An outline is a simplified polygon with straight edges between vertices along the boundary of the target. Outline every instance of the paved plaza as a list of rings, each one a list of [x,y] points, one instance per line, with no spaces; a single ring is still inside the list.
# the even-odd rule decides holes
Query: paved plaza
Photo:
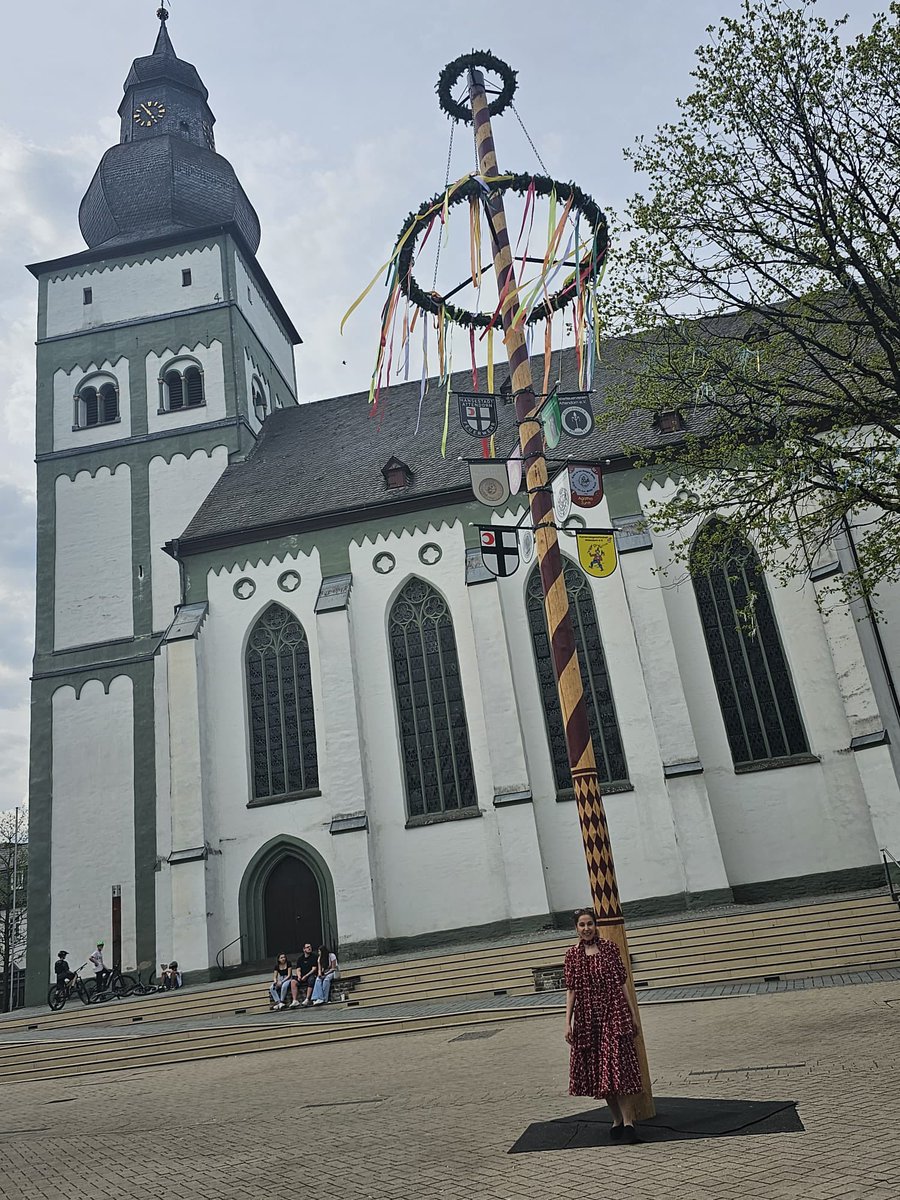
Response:
[[[642,1011],[658,1096],[796,1100],[807,1132],[512,1155],[507,1151],[530,1123],[584,1111],[591,1103],[566,1096],[567,1055],[559,1012],[466,1031],[442,1030],[44,1083],[5,1085],[0,1120],[0,1197],[32,1200],[69,1194],[103,1197],[144,1194],[255,1200],[292,1191],[345,1198],[530,1200],[550,1195],[637,1200],[704,1200],[802,1197],[806,1200],[895,1200],[900,1193],[898,1050],[900,1043],[900,982],[877,983],[646,1006]]]

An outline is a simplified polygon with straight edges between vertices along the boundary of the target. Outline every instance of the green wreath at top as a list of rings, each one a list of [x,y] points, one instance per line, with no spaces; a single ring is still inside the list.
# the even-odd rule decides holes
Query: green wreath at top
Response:
[[[489,51],[473,51],[454,60],[445,66],[441,72],[436,88],[440,106],[444,112],[454,120],[473,123],[473,114],[467,102],[456,102],[452,96],[452,90],[464,72],[472,67],[490,71],[501,77],[503,86],[500,95],[486,106],[490,116],[500,115],[509,105],[516,90],[517,72]]]
[[[438,194],[423,203],[416,212],[410,213],[399,233],[396,244],[403,243],[398,259],[398,285],[402,293],[419,308],[436,315],[442,311],[451,322],[468,328],[487,328],[495,318],[493,313],[475,313],[444,301],[439,294],[425,292],[415,279],[412,270],[416,245],[427,227],[424,217],[441,210],[444,203],[444,194]],[[537,195],[548,196],[555,190],[557,197],[565,203],[572,197],[572,208],[586,220],[593,234],[591,245],[579,263],[578,273],[596,261],[598,265],[604,261],[609,245],[608,227],[605,214],[593,199],[574,184],[555,181],[548,177],[516,174],[492,184],[492,191],[511,191],[524,196],[533,183]],[[537,324],[566,306],[577,293],[577,285],[574,277],[570,282],[535,307],[526,319],[527,325]],[[474,176],[458,187],[449,198],[448,208],[472,197],[483,198],[485,194],[482,185]],[[418,229],[409,236],[410,229],[417,225]]]

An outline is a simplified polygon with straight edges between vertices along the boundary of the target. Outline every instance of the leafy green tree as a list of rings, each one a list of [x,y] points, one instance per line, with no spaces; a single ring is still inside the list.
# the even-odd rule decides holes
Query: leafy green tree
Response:
[[[900,575],[900,5],[894,2],[865,33],[850,38],[845,19],[830,23],[817,14],[813,3],[791,4],[781,0],[744,0],[740,15],[708,28],[708,42],[698,50],[693,92],[679,104],[679,118],[625,152],[646,182],[620,221],[620,250],[605,298],[606,333],[629,333],[628,354],[613,355],[607,420],[646,414],[642,426],[663,412],[686,427],[650,451],[632,448],[641,464],[673,471],[683,480],[676,497],[658,508],[653,521],[676,530],[694,518],[734,505],[767,566],[785,577],[807,566],[845,523],[852,525],[859,552],[858,586],[866,591]],[[708,538],[705,553],[714,557],[717,541]]]

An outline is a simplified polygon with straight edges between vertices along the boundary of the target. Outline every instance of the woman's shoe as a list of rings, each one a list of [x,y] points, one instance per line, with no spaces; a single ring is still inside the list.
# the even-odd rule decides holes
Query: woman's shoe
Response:
[[[296,999],[291,1002],[290,1007],[292,1009],[294,1009],[300,1007],[300,1002]]]
[[[624,1132],[624,1127],[622,1124],[614,1125],[609,1128],[609,1136],[611,1140],[618,1141],[622,1139]]]
[[[324,1004],[324,1000],[320,999],[317,999],[312,1001],[312,1005],[315,1006],[320,1006]]]
[[[626,1125],[623,1129],[625,1142],[629,1144],[643,1144],[644,1140],[639,1135],[633,1125]]]

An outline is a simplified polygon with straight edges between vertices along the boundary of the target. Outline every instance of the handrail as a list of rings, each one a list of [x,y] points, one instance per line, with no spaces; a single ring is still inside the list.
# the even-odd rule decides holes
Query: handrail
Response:
[[[890,862],[900,870],[900,860],[890,851],[886,847],[882,847],[880,851],[882,858],[886,883],[892,899],[896,902],[900,903],[900,884],[895,884],[894,880],[891,873]]]
[[[244,940],[244,934],[239,934],[238,936],[218,951],[215,958],[216,965],[223,979],[226,977],[226,969],[224,959],[225,952],[234,945]]]

